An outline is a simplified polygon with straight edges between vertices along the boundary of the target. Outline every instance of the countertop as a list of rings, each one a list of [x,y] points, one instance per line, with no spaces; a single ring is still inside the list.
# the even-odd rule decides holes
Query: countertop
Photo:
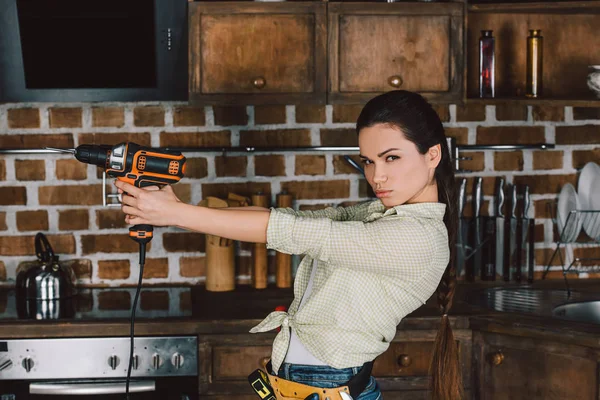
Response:
[[[569,283],[572,291],[571,297],[567,296],[564,280],[551,280],[537,281],[530,285],[499,282],[458,283],[450,320],[454,329],[479,329],[494,332],[508,332],[515,329],[534,335],[564,340],[571,340],[578,343],[600,348],[600,324],[583,323],[566,320],[552,315],[552,308],[563,303],[590,300],[600,300],[600,280],[570,279]],[[292,299],[292,289],[279,289],[271,287],[259,291],[248,286],[240,286],[231,292],[208,292],[202,287],[158,287],[150,286],[143,289],[136,313],[135,335],[244,334],[276,307],[289,305]],[[23,320],[16,310],[17,302],[13,289],[0,288],[0,338],[15,338],[105,336],[125,336],[129,335],[130,311],[136,288],[80,288],[78,295],[73,299],[74,314],[66,318],[37,320],[32,317]],[[440,320],[434,295],[426,304],[406,317],[399,325],[398,330],[436,330]]]

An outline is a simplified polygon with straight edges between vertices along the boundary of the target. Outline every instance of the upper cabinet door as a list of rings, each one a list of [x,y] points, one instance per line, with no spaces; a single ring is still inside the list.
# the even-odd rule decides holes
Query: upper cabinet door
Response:
[[[329,86],[328,103],[362,103],[376,95],[390,90],[401,89],[419,92],[431,101],[440,102],[462,102],[464,95],[464,3],[399,3],[383,4],[345,3],[329,3]]]
[[[326,3],[308,3],[200,2],[191,2],[189,27],[190,95],[190,102],[208,104],[268,104],[325,103],[326,97]]]

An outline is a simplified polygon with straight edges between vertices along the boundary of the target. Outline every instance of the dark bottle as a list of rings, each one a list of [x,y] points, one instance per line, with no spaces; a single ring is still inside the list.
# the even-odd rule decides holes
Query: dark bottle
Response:
[[[530,30],[527,39],[527,53],[526,76],[526,97],[536,98],[542,95],[542,74],[543,52],[543,38],[541,35],[541,30]]]
[[[495,97],[495,39],[493,36],[493,31],[489,30],[482,30],[479,42],[479,94],[480,98],[491,98]]]

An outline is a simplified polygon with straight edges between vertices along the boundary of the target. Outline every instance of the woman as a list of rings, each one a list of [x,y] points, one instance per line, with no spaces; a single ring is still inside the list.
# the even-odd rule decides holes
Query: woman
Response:
[[[116,186],[131,196],[124,196],[122,208],[129,224],[171,225],[241,241],[266,243],[269,248],[285,253],[305,255],[295,276],[294,299],[287,312],[273,312],[250,332],[265,332],[282,327],[274,341],[270,369],[272,383],[284,391],[308,390],[296,398],[304,399],[311,391],[320,393],[322,398],[341,398],[338,391],[345,391],[358,400],[382,399],[378,385],[370,375],[372,361],[387,349],[402,318],[422,305],[438,289],[438,302],[442,317],[432,361],[432,395],[434,399],[459,399],[462,395],[457,352],[448,319],[455,283],[454,269],[451,262],[457,216],[453,169],[442,124],[435,111],[420,95],[405,91],[392,91],[376,97],[366,104],[357,121],[358,141],[366,178],[379,200],[350,207],[301,212],[290,209],[267,209],[256,207],[241,209],[212,209],[180,203],[170,187],[139,189],[117,180]]]

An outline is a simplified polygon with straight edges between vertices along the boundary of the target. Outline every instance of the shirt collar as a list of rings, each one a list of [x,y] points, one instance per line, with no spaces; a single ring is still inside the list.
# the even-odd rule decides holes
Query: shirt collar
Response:
[[[393,215],[408,216],[412,217],[429,218],[440,220],[442,221],[445,213],[446,205],[443,203],[435,202],[404,204],[392,207],[386,210],[385,207],[380,200],[374,200],[368,207],[368,215],[362,222],[368,222],[376,220],[385,216]]]

